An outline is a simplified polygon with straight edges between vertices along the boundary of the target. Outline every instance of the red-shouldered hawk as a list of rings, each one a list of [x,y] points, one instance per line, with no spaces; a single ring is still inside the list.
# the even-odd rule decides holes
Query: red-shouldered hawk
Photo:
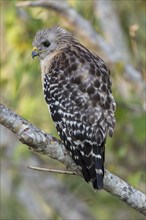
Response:
[[[37,32],[33,42],[34,48],[32,52],[32,57],[38,56],[40,61],[44,93],[45,99],[49,107],[52,118],[55,124],[60,137],[66,148],[70,153],[75,162],[81,169],[84,178],[86,182],[91,181],[94,189],[103,189],[104,165],[104,155],[106,138],[107,134],[112,137],[115,126],[115,119],[114,114],[116,106],[111,90],[110,72],[102,59],[92,53],[85,47],[77,41],[73,35],[67,31],[57,26],[50,28],[41,30]]]

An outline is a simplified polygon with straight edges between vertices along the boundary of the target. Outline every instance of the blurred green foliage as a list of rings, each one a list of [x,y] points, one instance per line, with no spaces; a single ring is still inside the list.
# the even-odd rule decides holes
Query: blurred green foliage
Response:
[[[1,44],[1,75],[0,79],[1,93],[1,102],[40,128],[58,137],[56,130],[49,115],[47,107],[44,101],[41,82],[40,67],[37,59],[31,60],[32,41],[36,32],[40,29],[53,26],[57,24],[66,27],[66,21],[53,11],[40,8],[18,8],[14,5],[17,1],[1,1],[1,19],[2,17],[0,38]],[[112,67],[113,91],[117,104],[117,109],[116,113],[117,125],[115,133],[113,138],[107,140],[106,157],[106,168],[128,181],[134,186],[144,191],[145,187],[144,183],[145,179],[145,151],[144,147],[145,141],[145,115],[143,109],[143,94],[139,93],[140,88],[137,88],[135,84],[129,81],[124,80],[122,64],[120,63]],[[133,66],[141,71],[144,78],[145,66],[145,49],[143,45],[145,44],[145,32],[146,18],[144,14],[145,6],[145,1],[114,1],[118,13],[120,17],[121,25],[124,31],[132,57],[134,61]],[[126,212],[127,219],[144,219],[136,213],[136,212],[110,195],[103,191],[95,194],[91,188],[79,178],[68,176],[59,176],[72,191],[80,198],[86,201],[96,217],[104,219],[120,219],[121,213]],[[27,215],[14,195],[11,200],[3,195],[3,201],[2,206],[3,212],[2,219],[19,219],[27,219]],[[94,6],[92,1],[87,1],[83,6],[83,1],[79,0],[77,1],[69,0],[68,2],[84,17],[90,21],[96,30],[100,31],[100,27],[93,12]],[[20,143],[21,147],[17,147],[12,156],[16,161],[25,156],[29,157],[30,153]],[[130,26],[134,24],[138,24],[138,29],[136,33],[136,38],[132,39],[129,33]],[[123,82],[126,93],[126,97],[119,90],[119,85]],[[133,40],[137,49],[133,49]],[[54,164],[51,159],[48,164]],[[54,219],[59,218],[55,215]],[[4,209],[6,204],[7,210]]]

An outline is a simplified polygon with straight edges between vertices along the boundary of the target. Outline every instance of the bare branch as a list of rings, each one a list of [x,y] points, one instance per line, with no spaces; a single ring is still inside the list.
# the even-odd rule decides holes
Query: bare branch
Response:
[[[54,219],[54,213],[61,217],[61,219],[68,220],[95,219],[93,213],[89,209],[88,205],[68,188],[68,184],[66,184],[56,176],[51,174],[46,175],[42,172],[35,172],[26,168],[26,164],[32,164],[35,166],[46,166],[46,162],[34,154],[33,154],[28,158],[24,158],[17,163],[12,160],[12,152],[15,151],[18,146],[19,142],[15,135],[11,131],[4,127],[5,126],[0,125],[1,146],[4,150],[1,158],[1,170],[0,174],[1,186],[1,198],[7,197],[8,201],[12,196],[12,190],[13,192],[13,198],[18,199],[23,206],[23,209],[26,210],[25,216],[32,220],[50,220]],[[15,184],[14,172],[20,180],[21,179],[20,183]],[[9,212],[10,206],[8,209],[4,210],[2,216],[6,216]],[[7,207],[6,203],[3,198],[2,203]],[[19,209],[14,216],[18,216]],[[10,148],[13,147],[13,149]]]
[[[20,141],[24,144],[28,145],[32,149],[37,152],[44,154],[63,163],[72,170],[78,175],[82,175],[81,174],[79,170],[69,155],[65,148],[61,143],[61,142],[56,139],[50,135],[42,131],[21,117],[15,113],[5,107],[1,104],[0,105],[0,123],[16,134]],[[113,195],[117,197],[129,205],[145,215],[146,215],[146,195],[141,192],[128,184],[124,181],[118,177],[109,172],[110,171],[105,170],[104,185],[104,189]]]
[[[42,131],[18,115],[6,108],[2,105],[0,105],[0,123],[9,129],[15,134],[16,134],[18,138],[22,143],[27,145],[31,149],[36,152],[43,154],[44,154],[65,164],[66,166],[71,168],[79,174],[81,175],[80,171],[79,170],[72,159],[68,154],[68,153],[65,148],[61,143],[61,142],[54,137]]]
[[[41,7],[53,10],[60,14],[61,16],[65,17],[68,22],[71,23],[82,36],[88,39],[89,42],[91,42],[102,50],[109,61],[113,63],[122,62],[123,62],[123,64],[124,70],[129,78],[130,79],[137,83],[139,83],[143,85],[142,80],[141,73],[139,72],[131,65],[130,65],[127,60],[126,62],[124,56],[117,50],[110,45],[106,43],[102,36],[99,35],[93,28],[89,21],[88,21],[79,14],[78,14],[76,10],[68,5],[66,1],[62,0],[60,5],[60,0],[51,0],[47,1],[43,0],[40,0],[36,1],[21,1],[16,4],[17,7]]]

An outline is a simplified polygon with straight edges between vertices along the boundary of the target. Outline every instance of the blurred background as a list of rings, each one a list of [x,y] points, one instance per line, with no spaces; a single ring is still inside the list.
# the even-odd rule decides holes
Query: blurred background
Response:
[[[145,169],[146,165],[145,136],[145,117],[144,86],[146,66],[145,48],[146,44],[146,2],[142,0],[113,1],[109,0],[94,0],[43,1],[49,3],[49,7],[29,7],[26,3],[35,3],[38,1],[9,1],[1,0],[1,21],[0,25],[1,69],[0,81],[1,91],[1,103],[14,111],[41,129],[57,137],[57,133],[47,109],[43,96],[39,63],[37,59],[31,60],[32,42],[36,32],[40,29],[53,26],[58,25],[74,33],[81,43],[83,44],[96,54],[100,55],[110,68],[113,86],[113,92],[117,105],[116,117],[117,125],[113,138],[108,138],[106,146],[106,159],[105,166],[107,169],[126,181],[133,186],[146,193],[145,182],[146,178]],[[84,182],[81,178],[73,176],[52,174],[29,170],[27,166],[32,165],[57,169],[66,169],[63,165],[45,156],[41,156],[32,152],[25,146],[20,143],[11,132],[1,126],[1,215],[1,219],[5,220],[18,219],[51,219],[55,220],[66,219],[111,219],[115,220],[128,219],[145,219],[142,215],[103,190],[95,193],[90,185]]]

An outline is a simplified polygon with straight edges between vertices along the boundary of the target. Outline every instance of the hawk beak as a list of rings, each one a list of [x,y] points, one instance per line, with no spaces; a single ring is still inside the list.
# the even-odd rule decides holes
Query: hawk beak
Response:
[[[31,53],[33,60],[34,58],[35,57],[39,55],[39,54],[38,50],[35,46],[32,51],[32,55]]]

